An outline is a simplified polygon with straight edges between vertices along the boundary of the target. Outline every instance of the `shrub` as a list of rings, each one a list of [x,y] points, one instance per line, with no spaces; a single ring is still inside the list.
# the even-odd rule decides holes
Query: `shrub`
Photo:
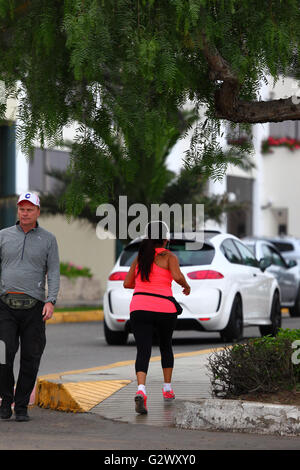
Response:
[[[271,393],[281,390],[286,390],[294,388],[296,384],[300,382],[300,364],[296,364],[292,362],[292,357],[294,350],[291,344],[296,340],[300,340],[300,330],[286,330],[280,329],[277,337],[267,336],[261,338],[251,339],[246,342],[241,344],[237,344],[232,347],[226,347],[222,350],[209,357],[208,364],[208,369],[211,376],[212,391],[214,395],[226,398],[257,392]]]
[[[60,265],[60,274],[65,276],[69,278],[75,278],[80,276],[85,277],[91,278],[92,274],[89,268],[80,266],[76,266],[76,265],[70,262],[66,263],[67,262],[61,262]]]

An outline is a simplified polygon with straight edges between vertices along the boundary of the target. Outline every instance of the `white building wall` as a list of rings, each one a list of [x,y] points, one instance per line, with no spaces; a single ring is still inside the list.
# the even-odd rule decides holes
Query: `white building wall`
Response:
[[[115,262],[115,240],[109,239],[100,240],[96,235],[96,228],[86,221],[80,220],[75,220],[68,222],[64,216],[60,215],[46,217],[42,215],[42,207],[39,221],[40,225],[45,229],[53,233],[56,237],[59,249],[60,258],[61,262],[70,262],[78,266],[89,267],[94,277],[99,280],[102,293],[104,292],[109,274]]]
[[[300,166],[300,149],[292,152],[284,147],[273,148],[272,153],[263,155],[263,172],[265,176],[263,190],[263,199],[268,203],[268,207],[264,210],[265,226],[265,235],[277,235],[279,226],[281,214],[285,208],[288,213],[287,218],[288,234],[293,236],[300,237],[300,186],[299,182]]]
[[[261,206],[265,209],[262,209],[260,218],[263,229],[259,235],[273,236],[278,234],[278,228],[280,223],[287,223],[288,234],[296,237],[300,237],[300,219],[299,215],[300,187],[299,183],[300,165],[300,149],[292,152],[287,147],[271,147],[272,153],[263,154],[261,157],[260,187],[261,195]],[[283,79],[279,79],[275,85],[271,88],[269,97],[273,99],[287,98],[294,95],[295,97],[300,95],[299,88],[296,81],[290,77]],[[261,136],[261,140],[270,136],[270,132]]]

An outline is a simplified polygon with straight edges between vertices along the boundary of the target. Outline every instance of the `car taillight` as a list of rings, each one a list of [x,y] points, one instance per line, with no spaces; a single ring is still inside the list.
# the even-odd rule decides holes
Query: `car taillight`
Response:
[[[219,272],[212,270],[200,270],[198,271],[194,271],[187,274],[187,276],[191,279],[203,280],[206,279],[222,279],[224,276]]]
[[[126,274],[127,276],[127,272],[116,272],[112,273],[109,277],[109,280],[112,281],[120,281],[125,280]]]

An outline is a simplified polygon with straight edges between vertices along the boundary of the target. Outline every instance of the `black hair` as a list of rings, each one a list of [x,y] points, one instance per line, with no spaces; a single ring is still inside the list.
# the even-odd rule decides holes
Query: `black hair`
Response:
[[[155,221],[148,224],[146,228],[146,237],[141,243],[138,254],[138,273],[140,273],[142,281],[149,281],[149,278],[151,270],[155,255],[155,248],[162,246],[164,242],[167,238],[167,226],[163,222],[159,221]]]

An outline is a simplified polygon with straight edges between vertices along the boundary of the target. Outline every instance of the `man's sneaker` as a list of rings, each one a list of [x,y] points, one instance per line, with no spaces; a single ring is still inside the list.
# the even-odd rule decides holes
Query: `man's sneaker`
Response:
[[[142,414],[147,414],[148,411],[147,410],[146,401],[147,403],[147,397],[143,391],[138,391],[135,396],[134,401],[135,399],[135,409],[137,413]]]
[[[162,388],[163,397],[165,401],[167,401],[175,399],[175,395],[173,390],[171,389],[170,391],[166,391],[163,389]]]
[[[0,409],[0,418],[4,420],[9,419],[11,418],[12,414],[12,410],[11,405],[2,403]]]

